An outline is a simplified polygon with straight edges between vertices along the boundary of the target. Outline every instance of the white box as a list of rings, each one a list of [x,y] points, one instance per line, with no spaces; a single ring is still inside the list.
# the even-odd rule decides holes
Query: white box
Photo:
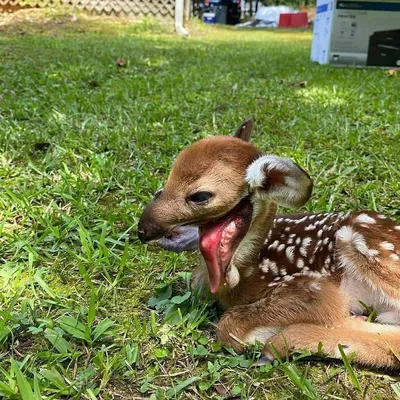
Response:
[[[390,67],[391,66],[400,66],[400,0],[387,0],[383,1],[375,0],[317,0],[316,14],[314,24],[314,30],[311,57],[312,60],[322,64]]]

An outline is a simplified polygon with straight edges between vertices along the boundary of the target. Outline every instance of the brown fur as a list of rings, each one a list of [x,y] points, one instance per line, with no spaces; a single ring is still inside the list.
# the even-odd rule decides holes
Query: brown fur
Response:
[[[400,327],[367,323],[350,317],[350,306],[351,298],[340,290],[340,284],[345,271],[338,267],[326,278],[301,276],[290,282],[283,282],[273,287],[267,287],[274,277],[271,273],[265,274],[257,267],[249,277],[243,277],[237,287],[230,289],[225,287],[217,293],[218,300],[227,310],[220,322],[218,329],[219,339],[239,351],[243,349],[243,344],[251,331],[262,327],[266,329],[278,327],[280,332],[266,342],[265,353],[271,356],[272,352],[271,346],[275,346],[281,355],[290,354],[297,350],[307,350],[316,353],[320,342],[324,347],[324,354],[331,357],[341,358],[337,344],[341,344],[351,352],[355,352],[355,361],[361,364],[379,367],[400,368],[400,363],[395,354],[400,352]],[[382,248],[380,262],[369,260],[350,246],[345,248],[339,240],[331,253],[346,254],[353,264],[354,270],[358,272],[361,280],[365,279],[372,286],[381,292],[383,297],[395,299],[400,283],[398,276],[400,262],[395,271],[389,269],[394,265],[388,253],[396,254]],[[376,213],[366,213],[377,221],[373,229],[362,225],[355,220],[362,213],[357,213],[342,220],[330,234],[333,240],[336,232],[343,226],[349,226],[364,234],[368,248],[377,249],[382,241],[395,242],[400,251],[400,245],[397,233],[393,235],[395,223],[387,219],[380,227]],[[277,223],[277,217],[274,226],[259,258],[284,262],[284,254],[268,252],[268,245],[281,237],[285,222]],[[322,247],[309,271],[318,271],[322,266],[328,250]],[[302,226],[298,223],[296,237],[310,236],[310,231],[302,233]],[[288,275],[296,274],[296,266],[285,263]],[[319,290],[309,290],[312,284],[321,285]],[[315,242],[309,246],[310,253],[314,253]],[[193,275],[197,277],[202,274],[198,269]],[[289,350],[285,346],[285,340],[289,345]],[[392,231],[382,230],[383,226]],[[299,215],[290,218],[302,217]],[[335,257],[334,262],[339,262]]]
[[[148,237],[160,237],[176,226],[182,223],[210,220],[225,214],[227,209],[233,208],[241,198],[245,190],[244,178],[247,166],[260,155],[259,150],[250,144],[236,138],[221,136],[200,140],[180,153],[175,163],[162,193],[149,204],[142,216],[139,226],[146,226]],[[197,191],[211,191],[215,193],[217,201],[212,208],[204,207],[195,209],[187,201],[187,197]]]
[[[359,252],[356,252],[346,244],[342,243],[338,245],[342,255],[352,261],[356,273],[360,274],[368,281],[371,286],[382,290],[392,298],[400,301],[400,230],[393,229],[397,226],[393,221],[388,218],[379,218],[379,214],[375,212],[364,212],[363,214],[367,215],[375,219],[376,223],[372,224],[366,224],[361,222],[357,222],[357,216],[362,213],[356,213],[352,219],[352,226],[356,232],[363,236],[369,248],[379,251],[379,255],[375,257],[369,257]],[[380,247],[383,242],[389,243],[394,245],[394,250],[388,250]]]
[[[264,353],[270,357],[273,345],[281,355],[299,350],[317,351],[321,341],[326,355],[339,358],[338,345],[342,344],[347,351],[355,351],[355,361],[370,366],[400,368],[400,363],[392,351],[400,352],[400,327],[393,327],[378,323],[367,323],[351,317],[352,312],[360,315],[359,294],[368,305],[380,308],[378,318],[394,324],[400,323],[400,252],[400,227],[390,220],[376,213],[334,214],[299,214],[274,217],[278,203],[300,206],[308,200],[312,187],[308,174],[299,167],[276,156],[260,158],[262,154],[258,149],[244,141],[248,138],[251,125],[243,124],[236,133],[237,138],[223,137],[203,139],[182,152],[177,159],[163,191],[146,209],[139,224],[141,233],[147,240],[161,236],[177,225],[194,223],[201,224],[226,214],[245,196],[250,196],[253,206],[253,216],[249,229],[233,255],[224,281],[216,295],[217,299],[227,310],[218,325],[218,336],[222,342],[239,350],[259,336],[266,342]],[[215,194],[211,202],[201,206],[191,204],[187,197],[198,191],[208,191]],[[209,285],[206,267],[202,265],[193,272],[193,286]],[[285,339],[290,347],[285,348]]]
[[[324,279],[317,280],[312,278],[302,277],[284,286],[278,286],[274,289],[266,290],[262,292],[256,291],[255,295],[259,300],[249,299],[251,304],[234,306],[228,309],[220,321],[218,328],[218,335],[221,341],[229,344],[237,350],[242,349],[242,345],[233,338],[231,334],[243,341],[253,329],[264,327],[284,327],[300,322],[334,326],[340,324],[346,316],[347,304],[348,299],[342,295],[338,295],[338,290],[335,285]],[[250,292],[243,289],[243,294]],[[235,295],[235,299],[240,297]]]
[[[314,353],[318,352],[320,344],[322,345],[322,354],[328,357],[335,358],[342,358],[338,348],[340,343],[342,345],[346,355],[350,360],[353,353],[356,362],[366,366],[372,366],[380,368],[394,368],[398,369],[400,364],[395,352],[400,348],[400,330],[395,328],[380,326],[380,330],[375,332],[370,332],[370,323],[348,318],[343,320],[338,324],[333,327],[311,324],[294,324],[283,329],[281,333],[276,335],[269,340],[264,349],[264,353],[270,356],[275,350],[283,357],[287,354],[291,354],[298,350],[303,349]]]

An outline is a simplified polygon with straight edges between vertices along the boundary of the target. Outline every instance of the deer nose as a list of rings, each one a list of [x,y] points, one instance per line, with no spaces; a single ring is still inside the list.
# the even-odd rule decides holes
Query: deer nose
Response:
[[[165,235],[170,230],[168,226],[156,216],[157,213],[154,212],[154,203],[150,203],[145,209],[142,214],[139,220],[137,228],[137,233],[139,240],[143,243],[147,243],[154,240],[158,239]]]
[[[143,243],[146,243],[147,240],[146,233],[142,228],[142,230],[138,230],[138,236],[139,240]]]
[[[142,224],[138,224],[142,226],[138,226],[137,234],[139,239],[142,243],[146,243],[160,238],[165,235],[168,231],[163,229],[163,228],[156,225],[150,224],[145,226],[145,228]]]

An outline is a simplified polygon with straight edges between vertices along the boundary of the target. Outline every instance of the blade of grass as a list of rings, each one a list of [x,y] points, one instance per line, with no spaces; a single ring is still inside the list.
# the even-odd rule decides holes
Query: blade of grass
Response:
[[[20,392],[22,400],[35,400],[35,398],[31,387],[29,382],[25,376],[22,373],[17,364],[14,360],[11,360],[11,364],[13,369],[14,369],[16,378],[17,380],[18,388]]]
[[[360,383],[355,373],[353,368],[350,363],[349,359],[346,354],[341,344],[338,345],[338,346],[345,368],[349,375],[354,387],[361,393],[362,391]]]

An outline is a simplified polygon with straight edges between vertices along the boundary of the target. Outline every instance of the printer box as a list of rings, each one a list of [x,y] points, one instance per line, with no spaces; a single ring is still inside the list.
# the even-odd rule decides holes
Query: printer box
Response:
[[[353,0],[317,0],[317,5],[314,26],[311,59],[321,64],[368,66],[391,67],[400,67],[400,0],[391,0],[379,1],[365,0],[361,1]]]

